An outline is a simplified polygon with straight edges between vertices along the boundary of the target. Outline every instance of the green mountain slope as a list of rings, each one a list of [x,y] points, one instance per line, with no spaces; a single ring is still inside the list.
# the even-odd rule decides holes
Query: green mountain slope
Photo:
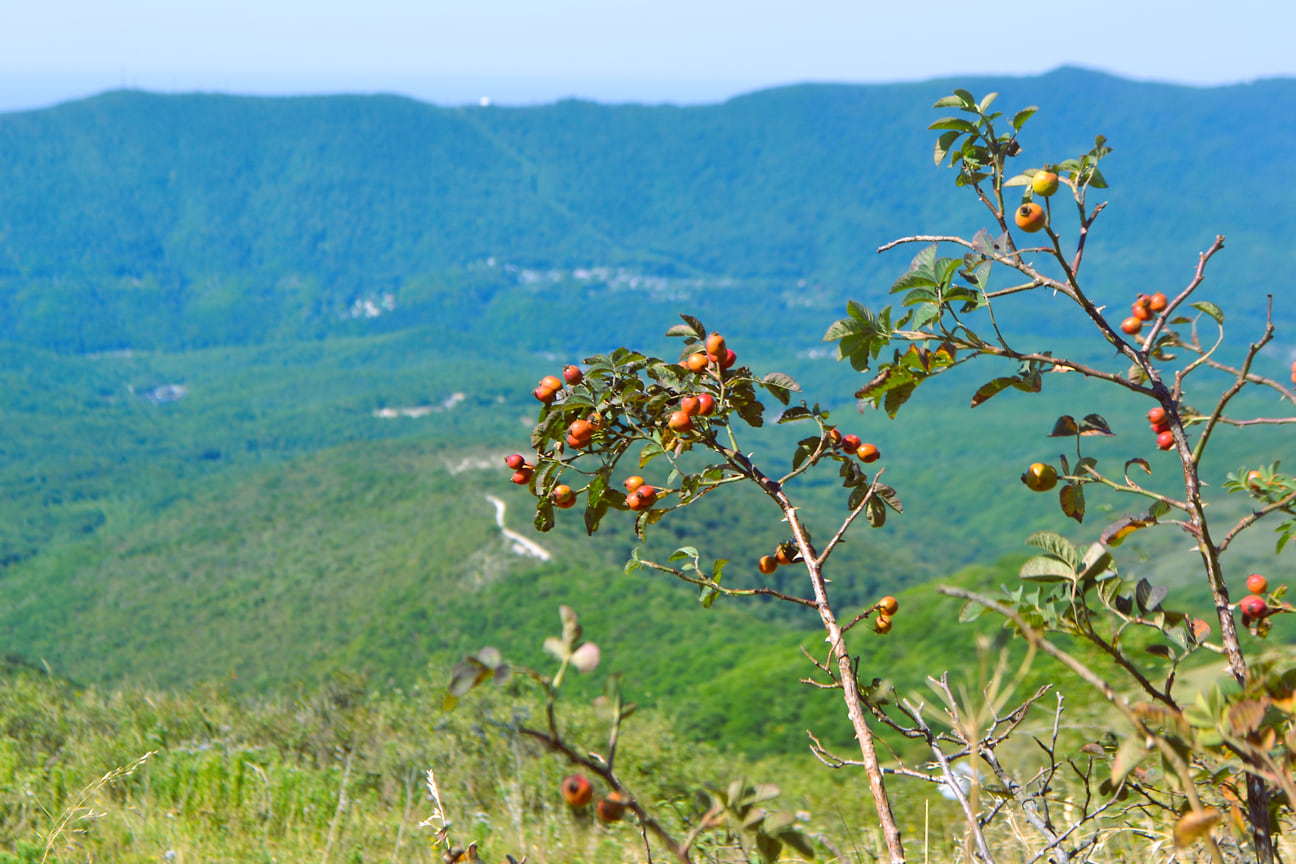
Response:
[[[820,639],[799,610],[758,602],[701,610],[686,588],[620,572],[632,540],[627,520],[610,519],[596,543],[585,541],[577,513],[539,541],[556,554],[548,565],[517,558],[495,525],[491,495],[507,503],[509,526],[529,536],[531,498],[509,484],[500,457],[525,447],[537,376],[623,343],[662,355],[673,349],[659,335],[685,310],[720,328],[757,372],[790,371],[839,423],[878,443],[907,513],[839,547],[833,592],[845,609],[897,592],[908,609],[892,640],[860,640],[867,661],[915,680],[968,651],[922,584],[951,577],[1012,582],[1012,566],[957,576],[969,563],[1013,559],[1029,532],[1047,527],[1086,542],[1131,504],[1092,493],[1087,524],[1075,527],[1016,480],[1025,464],[1065,449],[1045,437],[1058,414],[1104,413],[1119,436],[1084,445],[1106,468],[1143,455],[1159,480],[1171,464],[1147,439],[1142,406],[1119,397],[1095,403],[1067,376],[1050,376],[1043,395],[1005,394],[969,413],[968,398],[982,382],[958,371],[923,391],[897,422],[853,413],[858,375],[823,355],[818,337],[851,295],[877,304],[909,254],[875,255],[877,244],[911,230],[971,232],[979,223],[969,200],[949,206],[949,175],[930,166],[930,102],[957,84],[1002,91],[1007,104],[1041,103],[1027,159],[1048,160],[1087,147],[1095,130],[1113,140],[1111,204],[1090,246],[1096,298],[1121,307],[1135,290],[1179,286],[1216,230],[1231,235],[1202,295],[1226,307],[1232,338],[1250,337],[1276,273],[1288,272],[1296,206],[1279,182],[1296,81],[1207,90],[1138,84],[1071,69],[1036,78],[871,87],[807,86],[772,90],[697,109],[571,103],[524,109],[443,109],[385,96],[278,100],[115,93],[45,111],[0,116],[0,598],[5,647],[82,681],[141,680],[167,686],[234,675],[239,686],[261,690],[345,667],[404,682],[487,642],[536,665],[560,602],[575,607],[645,701],[660,701],[698,735],[724,728],[762,748],[820,722],[798,692],[799,644]],[[761,495],[708,498],[685,524],[666,520],[650,536],[649,555],[690,544],[730,561],[726,584],[750,584],[756,559],[785,537]],[[1121,548],[1122,573],[1178,586],[1194,557],[1180,533],[1141,533]],[[1285,447],[1282,430],[1250,430],[1245,438],[1221,430],[1209,480]],[[831,534],[844,510],[834,477],[794,487],[817,534]],[[1052,343],[1074,323],[1044,303],[1003,311],[1001,326]],[[801,429],[771,425],[743,440],[759,460],[786,465]],[[1272,553],[1263,534],[1234,548],[1233,573]],[[1276,375],[1294,344],[1289,327],[1256,367]],[[1296,320],[1291,304],[1275,291],[1279,326]],[[780,589],[804,591],[792,570],[778,571]]]
[[[1282,182],[1289,122],[1296,111],[1296,83],[1285,79],[1213,90],[1134,83],[1072,68],[1039,77],[878,86],[807,85],[753,93],[713,107],[608,106],[572,101],[534,108],[440,108],[394,97],[271,99],[116,92],[46,110],[0,117],[0,338],[69,351],[227,344],[434,322],[542,348],[580,348],[580,335],[547,333],[537,315],[598,308],[586,326],[610,325],[650,298],[677,305],[681,295],[745,311],[734,332],[756,336],[776,313],[815,332],[847,295],[878,297],[904,261],[875,255],[876,246],[905,232],[973,231],[979,223],[970,195],[950,202],[948,173],[931,167],[930,103],[956,84],[1000,92],[1004,104],[1044,106],[1031,125],[1022,167],[1079,153],[1100,130],[1117,149],[1110,163],[1111,204],[1092,240],[1094,276],[1121,299],[1135,286],[1188,270],[1215,233],[1229,234],[1228,282],[1245,286],[1291,264],[1296,205]],[[344,318],[358,300],[381,304],[387,294],[397,308],[369,322]],[[610,267],[579,280],[573,269]]]

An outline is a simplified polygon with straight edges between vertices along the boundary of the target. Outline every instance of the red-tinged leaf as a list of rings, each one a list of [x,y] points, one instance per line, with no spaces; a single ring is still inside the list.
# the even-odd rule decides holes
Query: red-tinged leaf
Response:
[[[1068,484],[1060,489],[1059,498],[1062,511],[1066,516],[1074,519],[1079,523],[1083,522],[1085,510],[1085,504],[1083,490],[1079,484]]]
[[[1156,520],[1145,514],[1138,516],[1125,516],[1110,524],[1103,532],[1098,542],[1113,548],[1120,546],[1125,538],[1137,531],[1150,525],[1155,524]]]
[[[1070,437],[1078,434],[1079,428],[1074,418],[1069,415],[1062,415],[1056,420],[1055,425],[1048,437]]]
[[[971,401],[971,407],[976,407],[1006,389],[1017,383],[1017,379],[1012,377],[1000,377],[986,383],[977,390]]]
[[[1087,414],[1080,423],[1080,435],[1085,436],[1097,436],[1114,437],[1114,433],[1112,432],[1108,423],[1101,415],[1095,414]]]

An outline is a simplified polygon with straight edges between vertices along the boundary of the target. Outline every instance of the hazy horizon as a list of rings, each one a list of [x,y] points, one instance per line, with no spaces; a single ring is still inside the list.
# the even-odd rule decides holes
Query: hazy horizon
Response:
[[[484,0],[471,4],[378,0],[361,8],[336,0],[235,0],[170,4],[149,0],[119,0],[110,6],[90,0],[54,0],[10,9],[0,39],[0,112],[42,107],[122,87],[158,92],[222,92],[243,95],[311,95],[329,93],[392,93],[443,105],[477,103],[483,96],[498,104],[542,104],[573,97],[602,102],[701,104],[771,87],[802,83],[884,84],[966,76],[1039,74],[1063,66],[1079,66],[1130,80],[1213,87],[1296,75],[1296,58],[1285,39],[1296,22],[1296,8],[1261,0],[1238,0],[1225,10],[1202,0],[1135,3],[1095,0],[1082,27],[1050,15],[1026,0],[1003,0],[990,18],[968,24],[961,4],[946,0],[915,6],[873,8],[846,0],[811,0],[794,8],[768,0],[656,0],[592,4],[585,0],[553,0],[540,9],[522,0]]]

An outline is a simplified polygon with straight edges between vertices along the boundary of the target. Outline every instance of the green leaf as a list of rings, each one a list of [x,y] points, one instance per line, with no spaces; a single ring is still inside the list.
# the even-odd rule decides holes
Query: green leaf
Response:
[[[534,521],[534,526],[538,532],[546,532],[552,529],[554,525],[554,510],[552,500],[547,497],[539,499],[537,506],[537,512]]]
[[[699,553],[696,547],[690,546],[685,546],[674,550],[667,560],[670,562],[687,559],[697,560],[699,557]]]
[[[870,525],[875,528],[883,526],[886,520],[886,508],[882,501],[876,497],[870,498],[865,508],[865,516]]]
[[[952,95],[940,98],[932,107],[936,109],[954,107],[963,107],[968,103],[958,95]]]
[[[902,502],[894,488],[886,484],[879,483],[876,488],[875,493],[885,504],[899,514],[903,514],[903,506]]]
[[[790,376],[783,373],[774,372],[766,375],[762,380],[763,387],[783,404],[787,405],[792,391],[801,392],[801,386]]]
[[[1055,533],[1047,531],[1038,531],[1028,537],[1024,543],[1040,549],[1068,563],[1074,572],[1082,562],[1077,548],[1065,538]]]
[[[954,142],[957,140],[962,133],[955,131],[948,131],[940,135],[935,146],[934,153],[934,162],[938,166],[942,163]]]
[[[1224,316],[1222,311],[1214,304],[1204,301],[1200,301],[1189,304],[1192,307],[1214,319],[1217,323],[1222,326],[1224,322]]]
[[[884,401],[884,410],[890,418],[894,419],[898,411],[911,396],[916,388],[918,382],[915,381],[887,391]]]
[[[1091,583],[1112,567],[1113,557],[1101,543],[1093,543],[1085,554],[1080,571],[1077,575],[1078,580],[1083,584]]]
[[[1016,131],[1020,131],[1024,125],[1038,110],[1038,106],[1029,106],[1026,108],[1022,109],[1015,113],[1010,123]]]
[[[699,319],[685,314],[679,315],[692,330],[692,336],[699,340],[705,340],[707,333],[705,326]]]
[[[814,416],[813,413],[807,408],[803,406],[793,406],[786,409],[781,413],[777,422],[782,423],[792,422]],[[818,441],[818,438],[812,440]]]
[[[953,91],[954,95],[960,99],[963,107],[970,110],[975,109],[976,101],[973,95],[965,89],[959,88]]]
[[[1071,582],[1075,577],[1074,569],[1064,561],[1050,555],[1034,557],[1025,562],[1019,571],[1019,578],[1029,581],[1044,582]]]
[[[972,122],[956,117],[947,117],[938,120],[929,125],[928,130],[950,130],[962,133],[971,133],[976,131],[976,126]]]
[[[990,105],[995,101],[998,96],[998,92],[991,92],[986,95],[977,106],[979,113],[984,114]]]
[[[820,437],[813,437],[800,440],[793,455],[792,462],[792,466],[794,470],[799,467],[807,459],[816,452],[821,442]]]

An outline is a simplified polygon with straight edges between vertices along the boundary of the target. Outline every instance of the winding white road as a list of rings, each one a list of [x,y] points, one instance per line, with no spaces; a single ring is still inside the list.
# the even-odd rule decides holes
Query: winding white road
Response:
[[[512,544],[512,549],[516,554],[534,557],[544,561],[550,560],[552,556],[547,550],[528,538],[509,529],[505,525],[506,503],[493,495],[486,495],[487,500],[493,504],[496,510],[496,521],[503,534]]]

